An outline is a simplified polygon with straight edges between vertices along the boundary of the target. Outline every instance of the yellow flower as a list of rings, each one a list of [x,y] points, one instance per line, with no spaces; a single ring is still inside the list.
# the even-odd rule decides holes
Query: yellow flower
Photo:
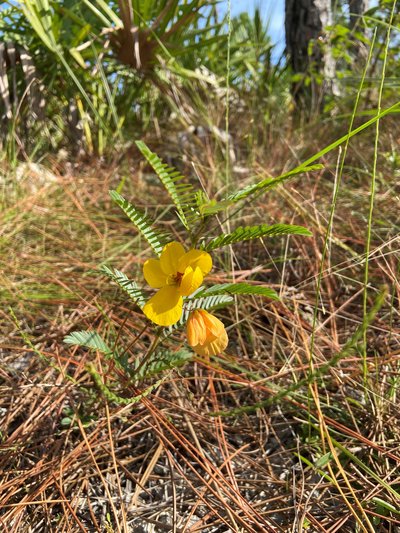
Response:
[[[188,296],[200,287],[203,282],[204,276],[209,273],[212,267],[212,260],[210,255],[204,251],[193,249],[185,253],[183,246],[177,242],[171,242],[164,247],[159,260],[150,259],[145,262],[143,268],[144,277],[149,285],[154,288],[161,289],[144,305],[143,312],[148,318],[155,323],[162,326],[169,326],[175,324],[182,316],[183,296]]]
[[[202,309],[191,311],[187,324],[187,333],[188,343],[196,353],[202,356],[207,357],[218,354],[225,350],[228,344],[228,337],[223,323],[213,315]]]

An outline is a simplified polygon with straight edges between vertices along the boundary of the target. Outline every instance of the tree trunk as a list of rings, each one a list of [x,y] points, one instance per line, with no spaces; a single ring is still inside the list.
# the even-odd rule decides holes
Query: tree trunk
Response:
[[[294,74],[298,74],[299,80],[294,83],[292,87],[293,96],[297,104],[305,110],[313,112],[320,108],[324,94],[331,93],[337,94],[337,88],[335,80],[335,65],[329,43],[324,32],[324,28],[332,24],[332,15],[331,0],[285,0],[285,20],[286,48],[291,66]],[[311,83],[304,83],[308,78]],[[319,82],[321,77],[323,81]]]
[[[350,22],[350,28],[353,29],[359,22],[364,12],[368,10],[369,6],[369,0],[349,0]],[[358,25],[362,30],[362,26],[359,24]]]
[[[369,7],[369,0],[348,0],[350,16],[349,22],[349,26],[351,30],[363,33],[366,31],[362,21],[362,16]],[[354,36],[353,55],[354,53],[354,69],[358,71],[363,68],[368,55],[368,50],[364,43],[359,40]]]

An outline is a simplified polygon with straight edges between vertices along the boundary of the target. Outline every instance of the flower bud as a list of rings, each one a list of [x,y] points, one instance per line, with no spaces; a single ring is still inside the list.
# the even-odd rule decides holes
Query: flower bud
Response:
[[[205,357],[218,354],[224,351],[228,344],[228,337],[223,323],[213,315],[202,309],[198,309],[191,312],[187,324],[187,333],[188,343],[198,355]]]

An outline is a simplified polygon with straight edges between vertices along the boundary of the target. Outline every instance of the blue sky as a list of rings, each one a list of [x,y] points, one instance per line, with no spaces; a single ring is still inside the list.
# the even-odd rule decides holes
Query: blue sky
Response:
[[[256,7],[259,7],[265,21],[269,21],[269,32],[273,42],[276,46],[274,57],[278,59],[283,51],[285,44],[284,19],[284,8],[285,0],[231,0],[232,16],[236,15],[241,12],[247,11],[249,14],[253,14]],[[226,0],[220,3],[221,10],[226,11],[228,2]]]
[[[265,21],[269,21],[269,32],[273,43],[276,45],[274,55],[275,60],[279,60],[285,46],[284,13],[285,0],[231,0],[232,16],[237,15],[238,13],[246,11],[250,14],[254,13],[255,8],[259,7]],[[222,0],[220,4],[222,12],[226,11],[228,3],[228,0]],[[370,0],[369,5],[372,7],[378,5],[378,0]]]

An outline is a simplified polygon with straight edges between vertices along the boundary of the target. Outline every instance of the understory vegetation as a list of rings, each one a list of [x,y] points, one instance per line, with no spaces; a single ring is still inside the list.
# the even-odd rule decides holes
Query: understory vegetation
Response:
[[[336,65],[337,91],[312,92],[327,81],[312,61],[304,74],[294,73],[273,42],[264,12],[230,14],[230,7],[205,1],[29,1],[0,3],[0,143],[0,530],[9,533],[80,532],[397,532],[400,526],[400,420],[398,390],[400,379],[400,252],[399,6],[391,0],[376,4],[351,28],[345,3],[335,2],[334,24],[327,29],[324,43],[312,42],[309,47],[329,46]],[[173,323],[158,322],[142,309],[154,293],[144,279],[143,268],[173,241],[212,257],[212,270],[202,273],[200,286],[183,294],[183,314]],[[190,312],[201,306],[223,322],[229,341],[225,351],[205,357],[188,345],[185,327]],[[299,83],[317,105],[303,109],[292,92]]]

